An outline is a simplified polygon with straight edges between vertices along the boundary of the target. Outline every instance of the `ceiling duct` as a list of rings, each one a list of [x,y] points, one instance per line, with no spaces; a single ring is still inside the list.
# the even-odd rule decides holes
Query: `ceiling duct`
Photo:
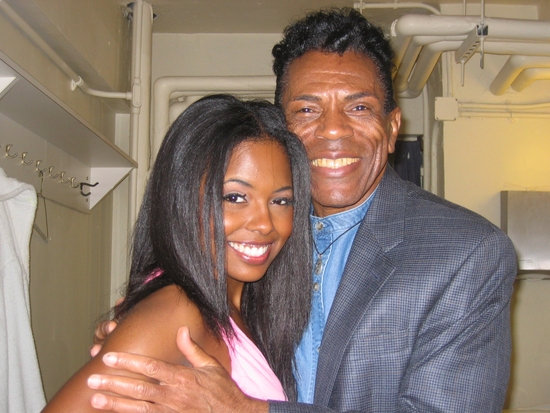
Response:
[[[393,22],[391,30],[396,56],[395,90],[399,97],[412,98],[419,96],[442,53],[448,51],[455,52],[455,62],[464,64],[477,51],[487,54],[511,55],[508,61],[494,79],[490,87],[491,92],[496,95],[502,95],[510,86],[519,91],[523,89],[536,80],[550,79],[550,22],[542,21],[495,18],[484,17],[482,24],[477,16],[453,16],[408,14]]]

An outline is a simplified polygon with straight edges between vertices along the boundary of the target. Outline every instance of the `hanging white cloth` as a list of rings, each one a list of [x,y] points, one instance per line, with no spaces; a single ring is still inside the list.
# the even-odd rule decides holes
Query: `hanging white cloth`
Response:
[[[0,168],[0,413],[31,413],[40,412],[45,405],[45,401],[31,327],[30,314],[29,281],[29,255],[30,239],[37,203],[37,195],[33,186],[7,177],[4,170]]]

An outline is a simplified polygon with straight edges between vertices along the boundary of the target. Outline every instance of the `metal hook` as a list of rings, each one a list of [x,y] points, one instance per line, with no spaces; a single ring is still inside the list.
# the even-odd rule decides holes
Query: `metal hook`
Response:
[[[47,168],[41,169],[39,169],[39,167],[42,162],[42,160],[37,160],[35,163],[36,167],[36,171],[39,175],[41,178],[47,170]]]
[[[15,153],[15,155],[11,155],[9,154],[10,150],[13,145],[11,144],[7,145],[6,144],[5,152],[5,156],[8,158],[12,159],[17,157],[18,155],[18,153]]]
[[[70,177],[68,180],[64,180],[64,177],[66,172],[64,171],[63,170],[60,174],[60,182],[64,184],[66,184],[70,182]]]
[[[54,176],[52,175],[52,171],[54,167],[52,165],[48,170],[48,174],[50,178],[55,179],[59,177],[60,175],[59,173]]]
[[[83,186],[94,187],[98,185],[100,183],[98,182],[94,183],[96,184],[90,184],[85,182],[81,182],[80,185],[80,191],[81,195],[87,197],[91,195],[91,192],[85,193],[82,191],[83,187]]]
[[[75,187],[74,182],[76,178],[77,177],[71,177],[69,181],[70,181],[70,186],[75,189],[79,187],[78,183]]]
[[[25,159],[28,154],[27,152],[23,152],[21,155],[22,160],[21,163],[27,166],[31,165],[34,161],[33,160],[27,161]]]

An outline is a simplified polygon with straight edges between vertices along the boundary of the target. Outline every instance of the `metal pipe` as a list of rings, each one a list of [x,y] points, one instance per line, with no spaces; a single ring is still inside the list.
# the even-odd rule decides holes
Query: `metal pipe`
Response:
[[[423,86],[419,81],[427,80],[434,66],[433,61],[439,59],[441,46],[434,47],[429,45],[448,43],[449,49],[441,51],[449,51],[456,50],[478,23],[477,18],[473,16],[412,15],[406,15],[392,23],[391,35],[395,38],[397,72],[395,78],[395,88],[399,97],[417,97]],[[550,23],[542,21],[532,21],[508,19],[485,18],[486,25],[490,27],[490,36],[484,40],[484,53],[538,56],[550,56]],[[513,78],[508,77],[512,74],[508,71],[499,74],[500,78],[491,91],[498,89],[500,94],[505,92],[496,84],[510,85],[520,72],[514,74]],[[415,76],[415,82],[412,88],[409,82]],[[423,74],[424,69],[429,72]]]
[[[0,9],[26,36],[56,65],[72,80],[70,86],[73,91],[78,87],[85,93],[96,97],[126,99],[130,100],[132,95],[131,92],[115,92],[101,91],[89,88],[81,77],[56,53],[54,49],[49,46],[27,22],[23,19],[4,1],[0,0]]]
[[[538,80],[550,80],[550,68],[529,68],[522,71],[517,77],[511,85],[514,90],[518,92],[522,91],[534,82]]]
[[[353,8],[362,10],[363,9],[405,9],[403,8],[412,9],[412,8],[419,9],[424,9],[429,11],[437,15],[442,14],[439,10],[432,6],[427,4],[417,2],[417,3],[370,3],[354,2]]]
[[[165,135],[169,127],[170,121],[170,99],[173,94],[177,92],[179,96],[203,96],[210,93],[217,92],[231,93],[238,95],[265,97],[267,96],[272,97],[275,89],[275,76],[231,76],[209,77],[189,77],[183,76],[179,77],[172,76],[168,77],[161,77],[156,80],[154,84],[153,97],[153,132],[152,153],[156,154]]]
[[[512,55],[508,60],[490,85],[490,90],[493,94],[498,96],[503,94],[510,86],[522,71],[528,68],[550,68],[550,57],[544,56],[528,56]]]

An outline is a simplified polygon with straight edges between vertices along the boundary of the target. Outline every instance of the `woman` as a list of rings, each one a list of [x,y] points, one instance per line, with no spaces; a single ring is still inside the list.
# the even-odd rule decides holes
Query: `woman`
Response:
[[[227,95],[217,95],[204,98],[191,105],[172,125],[159,151],[134,231],[131,271],[125,300],[113,310],[120,325],[109,336],[99,353],[71,378],[46,407],[44,411],[95,411],[89,403],[93,392],[86,386],[86,379],[93,373],[116,373],[101,362],[102,355],[113,350],[147,355],[174,363],[186,364],[186,360],[176,346],[176,333],[182,325],[188,326],[192,338],[223,365],[243,391],[253,397],[268,399],[295,399],[296,393],[292,371],[293,351],[301,337],[309,313],[310,243],[308,227],[309,191],[309,169],[304,149],[296,137],[287,131],[283,114],[268,102],[244,102]],[[252,371],[259,371],[258,376],[250,377]]]

